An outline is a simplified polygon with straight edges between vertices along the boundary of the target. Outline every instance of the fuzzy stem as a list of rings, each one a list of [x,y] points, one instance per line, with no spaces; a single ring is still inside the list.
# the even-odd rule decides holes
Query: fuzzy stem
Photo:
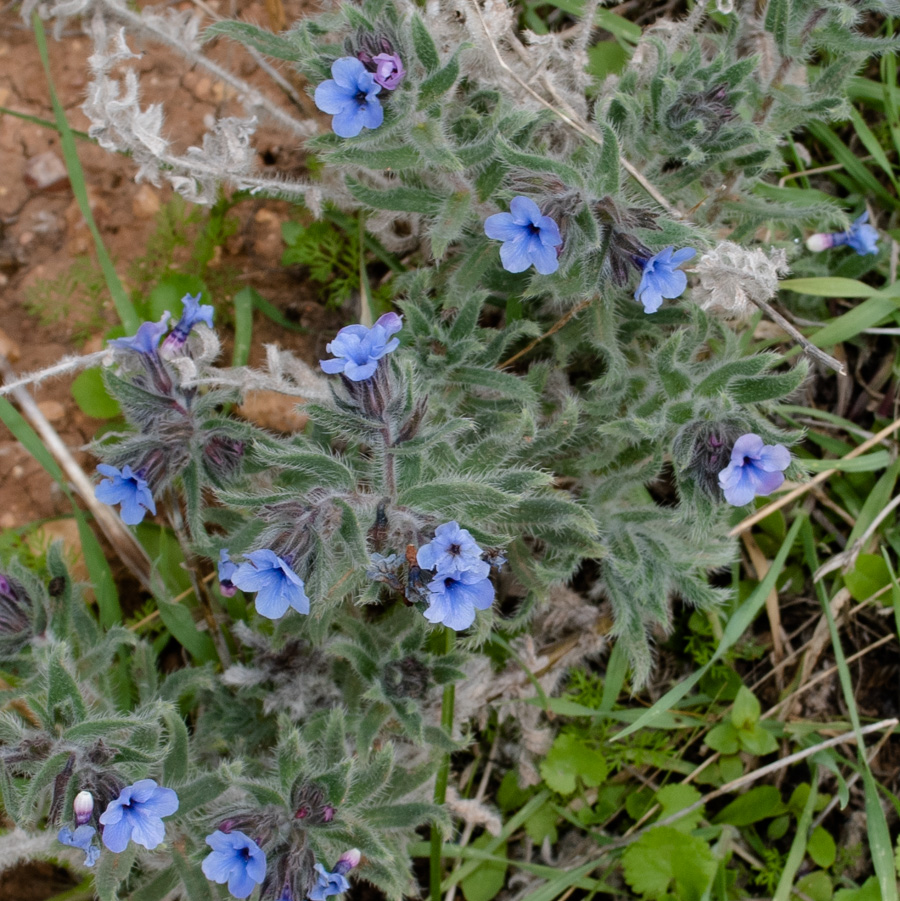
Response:
[[[440,897],[442,878],[441,856],[442,838],[437,826],[433,824],[431,832],[430,857],[430,901],[439,901]],[[450,754],[446,753],[441,761],[436,777],[434,793],[434,803],[442,806],[445,802],[450,770]],[[454,716],[455,686],[451,683],[443,689],[441,716],[441,725],[448,733],[452,734]],[[453,649],[455,638],[454,630],[444,626],[443,642],[441,652],[447,654]]]
[[[197,577],[197,559],[192,550],[186,533],[178,499],[174,492],[168,492],[168,519],[185,558],[185,567],[197,598],[210,635],[223,668],[231,667],[232,659],[227,643],[214,614],[212,600],[206,581]]]

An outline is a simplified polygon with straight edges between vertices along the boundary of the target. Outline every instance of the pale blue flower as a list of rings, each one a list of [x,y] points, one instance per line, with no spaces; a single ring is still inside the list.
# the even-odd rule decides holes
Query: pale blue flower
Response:
[[[647,260],[636,257],[635,260],[642,269],[642,276],[634,295],[635,299],[643,304],[645,313],[653,313],[659,309],[664,298],[671,299],[679,297],[687,287],[687,275],[676,267],[695,256],[696,251],[691,248],[684,248],[674,252],[674,246],[668,246]]]
[[[399,339],[392,336],[402,328],[402,317],[392,312],[381,316],[371,328],[358,324],[348,326],[341,329],[333,341],[326,345],[326,351],[334,355],[335,359],[319,361],[323,371],[329,374],[343,373],[350,380],[356,382],[365,381],[373,376],[377,368],[379,360],[399,346]]]
[[[110,346],[145,354],[155,355],[160,339],[168,330],[168,322],[172,316],[167,310],[158,322],[143,322],[134,336],[118,338],[109,341]]]
[[[344,57],[335,61],[331,68],[333,79],[327,80],[317,86],[314,96],[316,106],[323,112],[333,115],[332,127],[336,134],[343,138],[356,137],[364,128],[376,129],[383,123],[384,111],[376,96],[382,90],[373,73],[368,71],[361,61],[353,57]]]
[[[183,310],[181,317],[163,343],[162,350],[171,354],[177,354],[182,350],[193,327],[202,322],[212,329],[214,310],[212,305],[199,305],[200,293],[195,297],[188,294],[182,298]]]
[[[231,597],[236,593],[237,589],[233,581],[233,577],[238,568],[237,564],[232,562],[227,549],[221,549],[219,557],[218,570],[219,587],[222,594],[227,597]]]
[[[124,523],[131,525],[136,525],[141,522],[147,512],[156,514],[156,506],[148,483],[142,476],[141,472],[133,472],[127,464],[121,470],[106,464],[98,464],[97,471],[108,478],[102,480],[95,488],[95,495],[98,500],[109,505],[121,504],[121,516]]]
[[[308,894],[309,901],[325,901],[328,897],[339,894],[349,889],[349,883],[345,876],[350,870],[359,864],[361,857],[360,851],[354,848],[343,853],[334,868],[334,872],[328,872],[323,865],[317,863],[314,868],[317,874],[317,881]]]
[[[504,242],[500,249],[501,261],[504,269],[514,273],[523,272],[533,264],[538,272],[545,275],[555,272],[559,266],[557,249],[563,242],[557,223],[551,217],[542,215],[538,206],[529,197],[517,196],[510,202],[510,212],[491,215],[484,222],[484,232],[489,237]]]
[[[783,471],[790,464],[791,454],[783,445],[765,445],[761,437],[751,432],[737,439],[732,450],[730,463],[719,475],[719,484],[723,491],[726,501],[735,506],[742,506],[751,502],[755,496],[767,496],[781,486],[785,479]]]
[[[877,243],[879,235],[876,229],[867,223],[869,211],[865,211],[853,222],[846,232],[818,233],[809,237],[806,242],[807,247],[812,251],[817,252],[837,246],[849,245],[858,255],[875,255],[878,251]]]
[[[100,847],[93,841],[96,831],[91,825],[80,825],[73,831],[67,827],[62,827],[58,833],[58,839],[62,844],[80,849],[85,852],[84,866],[91,867],[95,865],[100,855]]]
[[[309,614],[310,603],[304,589],[304,582],[292,569],[288,560],[277,555],[271,549],[261,549],[245,555],[248,561],[239,565],[232,575],[231,582],[243,591],[257,592],[255,603],[257,612],[266,618],[277,619],[283,616],[290,607],[302,614]]]
[[[422,569],[437,570],[439,574],[448,575],[465,571],[477,571],[483,576],[487,574],[490,565],[482,561],[482,550],[468,531],[461,528],[455,520],[436,527],[434,539],[420,548],[417,553],[417,563]]]
[[[228,883],[228,891],[234,896],[242,899],[248,897],[256,886],[264,881],[266,870],[266,856],[258,844],[242,832],[237,830],[226,833],[218,830],[206,837],[205,841],[214,850],[202,861],[201,868],[205,876],[210,880],[220,884]]]
[[[117,799],[111,801],[98,820],[103,827],[102,836],[103,844],[111,851],[118,853],[124,851],[130,840],[150,850],[156,848],[165,839],[165,827],[161,818],[173,814],[178,810],[179,802],[175,791],[159,786],[153,779],[144,779],[122,789]]]
[[[486,576],[489,564],[483,563],[484,571],[469,570],[447,576],[439,572],[427,586],[429,606],[423,614],[430,623],[439,623],[457,631],[468,628],[475,621],[475,610],[486,610],[492,605],[495,593],[491,581]]]

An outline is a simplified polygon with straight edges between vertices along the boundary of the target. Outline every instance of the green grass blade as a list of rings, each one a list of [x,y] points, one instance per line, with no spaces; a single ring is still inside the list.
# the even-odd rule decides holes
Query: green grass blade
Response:
[[[60,138],[62,151],[73,192],[80,210],[94,241],[98,260],[121,322],[129,334],[136,332],[141,320],[119,278],[103,242],[90,208],[84,175],[77,152],[74,135],[67,121],[64,110],[56,93],[51,74],[45,33],[41,19],[35,12],[32,19],[37,46],[45,73],[56,125]]]
[[[252,317],[256,292],[251,287],[245,287],[234,296],[235,324],[235,339],[233,352],[232,365],[238,367],[247,365],[252,341]]]
[[[815,585],[828,626],[838,671],[841,688],[857,741],[857,751],[863,778],[868,837],[871,856],[880,887],[882,901],[898,901],[897,887],[891,838],[884,813],[878,798],[878,789],[868,763],[864,738],[861,732],[860,718],[853,691],[852,679],[824,585],[822,580]],[[803,543],[805,562],[810,573],[819,568],[813,531],[807,522],[803,531]]]
[[[98,605],[101,623],[107,627],[122,622],[122,613],[112,573],[98,540],[70,491],[63,472],[38,435],[11,403],[4,398],[0,398],[0,417],[15,437],[31,455],[59,484],[72,504],[86,565]]]
[[[818,767],[812,764],[810,789],[806,802],[797,823],[796,831],[775,892],[772,901],[789,901],[794,879],[803,861],[807,847],[809,831],[818,795]]]
[[[689,693],[713,664],[723,656],[745,633],[756,617],[776,583],[802,524],[806,521],[805,515],[800,515],[794,522],[765,577],[731,617],[725,629],[721,640],[710,660],[702,667],[673,687],[647,710],[637,720],[615,735],[612,740],[617,742],[640,729],[654,726],[658,718],[667,713]]]

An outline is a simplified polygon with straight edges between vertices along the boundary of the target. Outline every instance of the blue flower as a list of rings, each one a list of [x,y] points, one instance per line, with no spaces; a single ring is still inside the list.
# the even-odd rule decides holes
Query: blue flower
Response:
[[[486,610],[492,605],[494,598],[494,588],[487,574],[489,567],[487,563],[482,563],[483,570],[474,569],[452,574],[437,573],[434,579],[427,585],[429,606],[423,614],[430,623],[440,623],[457,631],[467,628],[475,621],[475,609]]]
[[[394,313],[388,313],[381,316],[371,328],[358,324],[345,327],[340,330],[333,341],[326,345],[326,351],[334,355],[335,359],[320,361],[321,369],[328,374],[342,373],[350,380],[356,382],[367,380],[375,373],[379,360],[399,346],[399,339],[390,337],[402,328],[402,317]]]
[[[195,325],[202,322],[212,329],[214,310],[212,305],[199,305],[200,293],[195,297],[188,294],[182,298],[183,310],[181,317],[163,343],[162,350],[170,354],[174,354],[181,351],[191,331]]]
[[[290,606],[301,614],[309,614],[310,603],[304,589],[304,582],[292,569],[288,560],[277,555],[271,549],[263,549],[244,555],[250,562],[241,563],[232,575],[231,582],[242,590],[258,592],[255,603],[257,613],[271,619],[277,619],[284,615]]]
[[[671,299],[679,297],[687,286],[687,275],[676,267],[695,256],[696,251],[691,248],[684,248],[675,252],[673,246],[668,246],[647,260],[636,257],[636,261],[643,270],[639,285],[634,295],[635,299],[643,304],[645,313],[652,313],[658,310],[664,298]]]
[[[343,853],[334,868],[334,872],[328,872],[323,865],[317,863],[314,868],[317,874],[317,882],[309,892],[308,897],[311,901],[322,901],[331,896],[339,894],[349,889],[349,882],[345,877],[347,872],[359,864],[361,857],[360,851],[354,848]]]
[[[447,575],[467,571],[478,571],[483,577],[490,567],[482,559],[482,550],[468,531],[461,528],[455,520],[437,527],[434,539],[420,548],[417,553],[417,562],[422,569],[437,570],[439,574]]]
[[[234,896],[242,899],[248,897],[256,886],[264,881],[266,870],[266,856],[256,842],[239,830],[226,833],[218,830],[206,837],[205,841],[214,850],[202,861],[201,868],[205,876],[210,880],[220,884],[228,883],[228,891]]]
[[[110,850],[117,853],[124,851],[130,839],[151,851],[165,839],[165,827],[161,818],[175,813],[180,805],[177,796],[173,790],[161,787],[152,779],[144,779],[122,789],[117,799],[111,801],[99,819],[100,824],[104,826],[102,837],[103,844]]]
[[[848,245],[859,255],[877,254],[878,231],[872,226],[867,224],[869,211],[865,211],[852,223],[850,229],[844,232],[814,234],[807,239],[806,245],[811,251],[818,252],[836,246]]]
[[[484,230],[488,237],[503,241],[500,251],[502,265],[507,271],[516,273],[525,271],[532,263],[540,274],[551,274],[559,268],[557,248],[563,243],[559,229],[555,221],[548,216],[543,216],[535,202],[525,196],[517,196],[510,202],[510,212],[495,214],[485,219]]]
[[[236,592],[237,588],[233,581],[233,577],[238,568],[238,566],[230,560],[228,549],[221,549],[219,558],[218,569],[219,588],[222,594],[227,597],[232,597]]]
[[[124,523],[131,525],[136,525],[141,522],[148,511],[152,514],[156,514],[156,506],[147,481],[142,476],[140,471],[135,474],[127,464],[121,470],[106,464],[98,464],[97,469],[101,474],[108,477],[100,482],[95,489],[95,495],[98,500],[109,505],[121,504],[121,516]]]
[[[368,71],[361,61],[352,57],[344,57],[335,61],[330,69],[334,80],[326,80],[317,86],[314,97],[318,109],[334,116],[332,126],[335,133],[344,138],[357,136],[363,128],[376,129],[383,123],[384,111],[376,96],[381,89],[372,72]]]
[[[791,454],[783,445],[765,445],[761,437],[751,432],[737,439],[731,453],[731,462],[719,475],[719,484],[723,491],[726,500],[732,505],[742,506],[751,502],[755,496],[767,496],[781,486],[785,479],[783,471],[790,464]]]
[[[100,857],[100,848],[93,841],[96,830],[90,825],[80,825],[73,831],[67,827],[60,828],[58,835],[58,839],[62,844],[80,849],[85,852],[84,866],[93,867]]]
[[[161,337],[168,329],[168,322],[172,316],[167,310],[158,322],[143,322],[134,336],[119,338],[108,341],[111,346],[144,354],[155,355]]]

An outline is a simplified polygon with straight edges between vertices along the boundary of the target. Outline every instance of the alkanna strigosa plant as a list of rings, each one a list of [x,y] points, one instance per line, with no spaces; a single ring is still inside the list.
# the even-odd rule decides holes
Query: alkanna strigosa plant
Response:
[[[805,123],[842,112],[844,83],[868,55],[894,45],[853,32],[862,12],[852,3],[770,2],[760,17],[749,9],[706,24],[702,4],[684,22],[662,21],[646,31],[625,69],[587,93],[586,54],[593,14],[571,33],[524,37],[506,4],[453,1],[420,7],[404,0],[344,4],[275,36],[247,23],[222,22],[207,31],[296,66],[331,125],[294,118],[200,52],[197,19],[134,9],[120,0],[81,0],[40,7],[59,23],[83,13],[95,46],[86,112],[103,147],[132,152],[141,176],[209,204],[226,187],[357,211],[387,251],[404,251],[394,311],[345,328],[332,338],[319,371],[270,347],[266,371],[220,368],[210,306],[189,295],[174,329],[168,315],[111,344],[103,375],[130,428],[101,438],[97,499],[117,506],[129,526],[158,514],[181,546],[203,630],[154,583],[159,614],[193,659],[163,677],[152,646],[120,626],[100,629],[52,550],[47,565],[65,587],[56,596],[21,568],[0,584],[0,648],[19,681],[23,710],[0,717],[0,788],[9,817],[28,830],[47,822],[49,841],[95,871],[99,896],[259,897],[284,901],[340,895],[358,875],[397,898],[413,890],[408,846],[424,823],[448,826],[429,779],[463,737],[447,703],[455,683],[461,710],[477,708],[490,662],[480,649],[491,636],[527,649],[529,624],[554,589],[581,573],[597,573],[583,606],[608,605],[638,686],[649,677],[652,639],[670,625],[672,600],[709,608],[727,595],[708,576],[735,555],[727,530],[733,507],[774,491],[791,471],[788,446],[798,438],[775,425],[770,405],[797,389],[808,367],[783,368],[775,352],[748,355],[740,334],[714,314],[771,301],[802,226],[837,227],[831,242],[871,253],[875,230],[861,218],[851,225],[832,203],[801,207],[765,185],[784,136]],[[200,146],[177,156],[164,136],[162,107],[141,108],[131,37],[160,39],[238,90],[248,116],[219,120]],[[268,114],[322,162],[317,181],[276,180],[253,171],[252,134]],[[263,386],[302,398],[311,423],[301,435],[277,438],[227,414],[242,393]],[[814,81],[798,86],[793,69],[821,50],[828,54]],[[596,615],[581,657],[602,648],[602,617]],[[769,225],[780,247],[752,243],[758,224]]]

